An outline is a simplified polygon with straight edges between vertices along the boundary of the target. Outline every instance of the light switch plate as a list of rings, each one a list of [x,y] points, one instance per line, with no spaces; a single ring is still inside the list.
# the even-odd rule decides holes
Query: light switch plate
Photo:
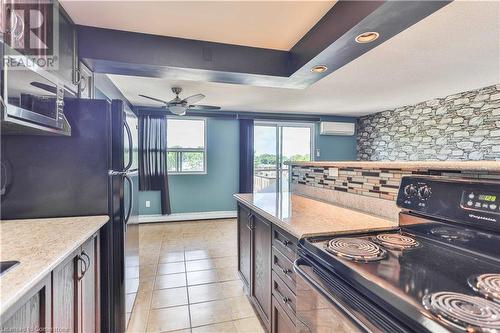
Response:
[[[338,168],[329,168],[328,171],[328,176],[331,177],[338,177],[339,173],[339,172]]]
[[[148,200],[145,201],[145,206],[146,208],[150,208],[151,206],[151,202]]]

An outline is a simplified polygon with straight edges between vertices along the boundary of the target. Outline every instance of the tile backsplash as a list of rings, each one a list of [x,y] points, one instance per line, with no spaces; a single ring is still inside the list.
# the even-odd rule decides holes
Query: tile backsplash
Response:
[[[317,166],[299,166],[293,165],[292,171],[291,183],[331,190],[394,201],[396,200],[400,182],[403,176],[412,175],[426,175],[469,178],[500,179],[500,175],[483,172],[457,171],[429,170],[388,169],[382,168],[375,169],[365,168],[347,167],[335,168],[327,166],[323,167]],[[336,170],[330,171],[331,168]],[[334,174],[337,176],[330,176]]]

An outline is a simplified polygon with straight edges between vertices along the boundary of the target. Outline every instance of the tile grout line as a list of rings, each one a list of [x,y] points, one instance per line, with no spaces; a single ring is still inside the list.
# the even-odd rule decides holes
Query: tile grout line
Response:
[[[187,300],[187,304],[189,320],[189,329],[191,333],[192,331],[192,326],[191,309],[190,304],[192,303],[190,302],[189,289],[188,276],[186,260],[186,254],[184,246],[183,248],[184,263],[185,275],[186,288]]]
[[[163,242],[163,237],[160,244],[160,249],[158,253],[158,256],[156,262],[156,268],[154,273],[153,284],[151,292],[151,295],[148,306],[148,312],[146,318],[146,332],[148,331],[149,323],[149,319],[152,309],[152,303],[154,290],[156,283],[157,276],[158,270],[159,260],[161,250],[161,246]]]

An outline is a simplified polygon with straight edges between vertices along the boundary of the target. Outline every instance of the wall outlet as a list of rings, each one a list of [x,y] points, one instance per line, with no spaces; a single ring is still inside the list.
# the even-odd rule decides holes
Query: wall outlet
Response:
[[[320,157],[320,149],[318,149],[320,148],[316,149],[316,157]]]
[[[331,177],[338,177],[339,173],[339,169],[337,168],[329,168],[328,171],[328,176]]]
[[[151,201],[147,200],[145,202],[145,206],[146,208],[150,208],[151,206]]]

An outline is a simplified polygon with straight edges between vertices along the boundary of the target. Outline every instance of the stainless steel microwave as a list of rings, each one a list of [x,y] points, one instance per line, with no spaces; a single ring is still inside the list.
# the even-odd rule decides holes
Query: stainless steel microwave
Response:
[[[3,134],[48,134],[71,135],[71,128],[64,114],[64,86],[58,82],[56,77],[44,70],[24,67],[13,69],[9,69],[4,67],[1,72],[2,86],[1,88],[3,103],[1,118]]]

